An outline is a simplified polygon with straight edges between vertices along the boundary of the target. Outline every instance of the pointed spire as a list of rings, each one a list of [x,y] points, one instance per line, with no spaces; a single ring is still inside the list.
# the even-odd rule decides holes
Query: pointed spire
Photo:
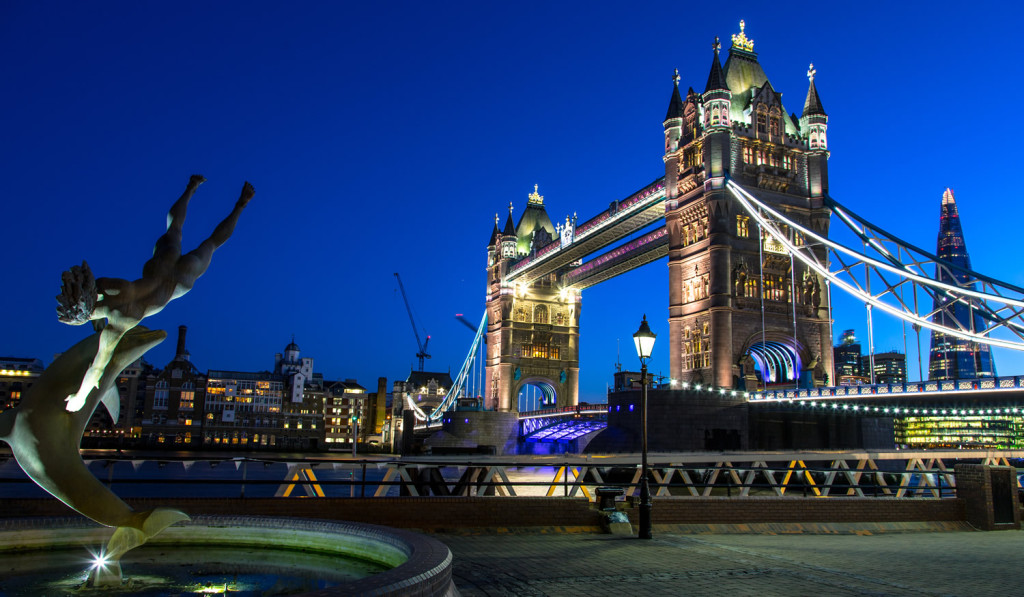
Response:
[[[515,225],[514,224],[512,214],[514,208],[511,201],[509,204],[509,212],[504,229],[502,232],[503,236],[511,237],[515,237],[516,235]]]
[[[493,231],[489,241],[488,247],[493,247],[497,245],[499,235],[501,234],[498,225],[500,219],[497,213],[495,214]]]
[[[803,116],[808,116],[817,115],[824,116],[826,115],[815,86],[814,79],[816,71],[812,62],[807,73],[809,80],[809,87],[803,111]]]
[[[714,54],[713,61],[707,82],[705,93],[718,90],[729,90],[726,84],[726,81],[720,61],[719,56],[721,45],[718,37],[716,36],[713,46]]]
[[[675,73],[673,77],[674,84],[669,107],[664,121],[666,122],[672,119],[681,119],[683,116],[683,104],[679,90],[679,82],[680,78],[678,69],[675,69]]]

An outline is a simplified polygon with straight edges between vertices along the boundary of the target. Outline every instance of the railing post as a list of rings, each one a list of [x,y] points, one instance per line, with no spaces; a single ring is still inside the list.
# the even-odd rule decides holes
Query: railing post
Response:
[[[245,499],[245,482],[247,478],[247,460],[243,460],[242,465],[242,481],[240,491],[240,498]]]
[[[362,464],[361,485],[361,497],[365,498],[366,480],[366,475],[367,465],[365,462]]]

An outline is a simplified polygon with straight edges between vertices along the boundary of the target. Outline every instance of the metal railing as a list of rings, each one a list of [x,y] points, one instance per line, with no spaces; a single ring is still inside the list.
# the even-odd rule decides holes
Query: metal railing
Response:
[[[86,460],[93,472],[121,497],[279,497],[510,496],[592,497],[597,486],[618,486],[628,495],[637,495],[641,472],[636,455],[577,457],[471,457],[346,460],[327,458],[172,457],[148,456],[144,459],[99,458]],[[1024,451],[963,451],[821,452],[758,452],[718,454],[656,454],[651,457],[649,484],[655,497],[741,497],[756,496],[840,498],[844,497],[911,498],[943,498],[955,496],[954,463],[964,462],[1011,466],[1024,458]],[[0,497],[42,497],[46,495],[24,476],[13,461],[0,458]]]

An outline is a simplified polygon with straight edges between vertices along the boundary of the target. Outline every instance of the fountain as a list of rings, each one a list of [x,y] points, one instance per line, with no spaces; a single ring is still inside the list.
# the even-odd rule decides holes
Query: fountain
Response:
[[[205,178],[193,175],[183,194],[170,208],[167,232],[158,239],[152,258],[144,265],[142,278],[133,281],[94,277],[86,262],[63,273],[58,312],[60,321],[77,326],[93,321],[96,332],[65,351],[42,373],[15,408],[0,413],[0,438],[9,444],[18,464],[36,484],[80,514],[114,531],[101,530],[81,519],[20,521],[0,519],[0,553],[5,553],[0,578],[24,577],[39,565],[52,571],[52,558],[84,558],[84,547],[91,546],[91,560],[74,589],[132,594],[187,594],[191,589],[178,581],[143,587],[141,577],[126,583],[122,568],[128,553],[148,543],[148,553],[131,554],[134,567],[146,561],[166,571],[175,568],[180,573],[185,560],[201,560],[201,568],[213,565],[206,557],[226,548],[237,550],[221,568],[264,571],[273,560],[265,550],[287,550],[289,557],[276,557],[313,572],[290,579],[282,574],[270,574],[274,583],[253,594],[292,594],[306,592],[310,582],[322,583],[330,575],[329,586],[315,586],[331,594],[380,594],[398,591],[427,595],[458,594],[451,582],[451,553],[442,543],[425,537],[375,526],[277,518],[241,517],[196,517],[165,507],[138,513],[87,470],[78,448],[85,426],[101,401],[116,422],[121,404],[115,383],[123,369],[166,338],[166,333],[139,325],[145,317],[159,312],[172,300],[186,294],[209,266],[214,251],[229,239],[242,211],[255,194],[247,181],[233,210],[196,249],[183,255],[181,245],[182,228],[189,201]],[[26,584],[23,593],[31,595],[70,591],[45,586],[60,579],[48,578]],[[232,591],[229,580],[194,587],[193,594]],[[358,573],[331,575],[343,556]],[[15,594],[15,589],[0,585],[0,594]],[[170,553],[178,553],[179,564],[171,564]],[[188,577],[202,576],[199,571],[189,570]],[[297,590],[286,588],[294,580]]]

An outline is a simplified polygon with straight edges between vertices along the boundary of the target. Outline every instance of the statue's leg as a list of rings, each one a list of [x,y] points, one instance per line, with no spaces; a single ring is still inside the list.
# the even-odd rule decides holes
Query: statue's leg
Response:
[[[172,206],[167,217],[167,230],[157,241],[154,248],[153,255],[143,266],[143,278],[161,277],[177,262],[181,255],[182,232],[189,202],[197,189],[206,179],[200,175],[192,175],[184,193]]]
[[[188,204],[198,187],[207,180],[201,175],[196,174],[191,176],[190,180],[183,194],[172,206],[168,214],[167,226],[168,232],[176,232],[177,237],[180,245],[181,233],[187,210]]]
[[[223,221],[219,223],[209,238],[204,241],[200,246],[207,245],[210,253],[225,243],[232,234],[239,217],[243,210],[254,195],[254,190],[251,184],[246,182],[243,187],[241,194],[232,211]]]
[[[180,258],[176,267],[178,283],[190,288],[197,278],[203,274],[209,266],[214,251],[226,242],[230,237],[243,210],[254,195],[254,190],[251,183],[245,182],[239,198],[231,213],[214,229],[213,233],[196,248]]]

